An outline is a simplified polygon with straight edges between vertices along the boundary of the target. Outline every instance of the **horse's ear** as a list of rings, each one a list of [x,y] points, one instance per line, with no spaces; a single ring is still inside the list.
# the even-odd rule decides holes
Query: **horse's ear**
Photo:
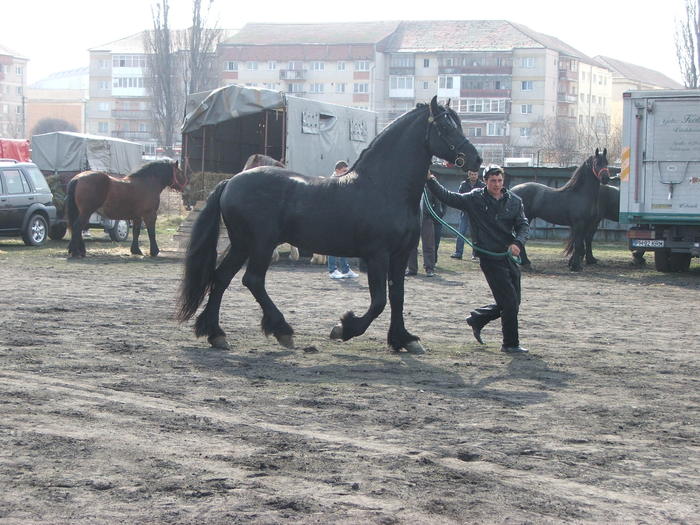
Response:
[[[603,155],[606,159],[607,157],[607,148],[604,148],[603,153]]]
[[[451,100],[449,97],[446,103],[446,107],[448,107],[449,109]]]
[[[429,108],[430,106],[430,112],[431,116],[433,116],[439,113],[439,110],[437,102],[437,95],[436,95],[431,99],[430,103]]]
[[[597,147],[595,151],[595,156],[598,157],[599,155],[599,150]]]

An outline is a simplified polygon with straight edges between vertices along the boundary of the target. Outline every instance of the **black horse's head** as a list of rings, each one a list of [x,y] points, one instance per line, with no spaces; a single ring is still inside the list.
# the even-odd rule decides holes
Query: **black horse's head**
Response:
[[[607,147],[601,153],[597,147],[595,153],[589,160],[589,165],[595,176],[601,183],[606,184],[610,178],[610,175],[608,167],[607,152]]]
[[[478,171],[482,161],[476,149],[464,135],[459,117],[448,105],[444,106],[438,105],[436,95],[429,104],[430,117],[426,137],[426,141],[431,154],[454,164],[465,171]]]

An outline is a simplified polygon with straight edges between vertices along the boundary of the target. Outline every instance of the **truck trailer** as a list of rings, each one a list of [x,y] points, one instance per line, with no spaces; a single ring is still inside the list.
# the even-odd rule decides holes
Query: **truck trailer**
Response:
[[[692,257],[700,257],[700,90],[656,90],[652,91],[628,91],[623,94],[623,145],[620,178],[620,222],[630,224],[628,235],[630,251],[653,251],[656,270],[664,272],[688,271]]]

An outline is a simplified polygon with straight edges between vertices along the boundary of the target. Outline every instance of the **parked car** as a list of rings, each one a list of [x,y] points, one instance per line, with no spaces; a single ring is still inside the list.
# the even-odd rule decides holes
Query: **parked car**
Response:
[[[56,208],[53,203],[53,195],[45,178],[37,166],[29,162],[20,162],[10,159],[0,159],[0,236],[21,236],[26,245],[39,246],[46,242],[49,230],[56,219]]]

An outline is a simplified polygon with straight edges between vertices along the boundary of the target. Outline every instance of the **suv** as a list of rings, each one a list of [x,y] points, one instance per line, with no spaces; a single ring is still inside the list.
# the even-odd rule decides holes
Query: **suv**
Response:
[[[20,162],[10,159],[0,159],[0,236],[21,236],[26,245],[39,246],[45,243],[47,238],[49,229],[56,219],[56,208],[53,204],[53,195],[42,173],[35,164],[28,162]]]

